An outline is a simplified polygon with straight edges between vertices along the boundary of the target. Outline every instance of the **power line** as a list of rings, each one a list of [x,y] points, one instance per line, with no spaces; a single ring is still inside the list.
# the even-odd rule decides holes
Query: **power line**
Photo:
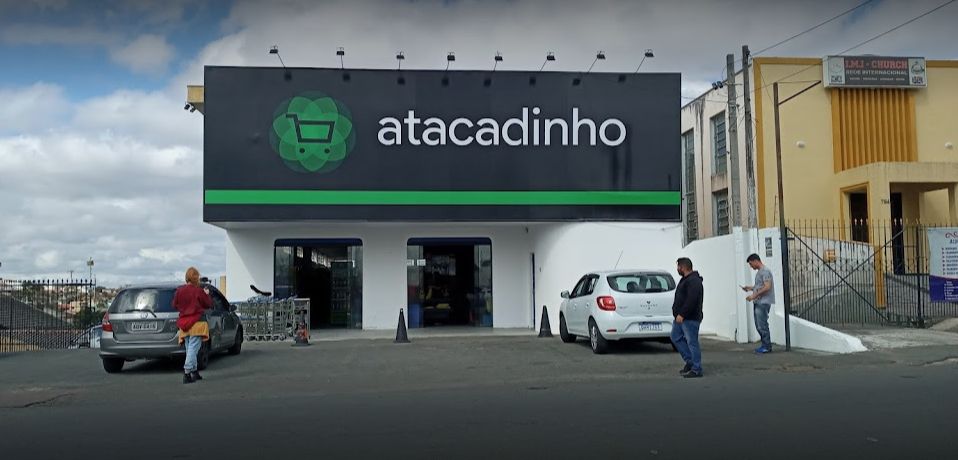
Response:
[[[808,33],[813,31],[833,21],[843,17],[875,1],[876,0],[867,0],[850,9],[817,24],[800,32],[774,44],[752,53],[749,55],[754,56],[770,50]],[[728,77],[725,71],[726,67],[724,65],[722,69],[724,77]],[[743,59],[737,59],[734,63],[741,63]]]
[[[754,56],[777,47],[792,40],[817,29],[820,27],[851,13],[869,4],[874,2],[874,0],[866,0],[858,5],[839,14],[831,18],[817,24],[801,32],[760,50],[750,54]],[[740,58],[737,62],[741,62]]]
[[[949,0],[941,5],[913,18],[851,47],[834,54],[837,55],[842,55],[863,46],[919,20],[944,8],[954,3],[958,0]],[[758,90],[764,89],[774,84],[782,81],[799,74],[820,64],[816,63],[805,67],[797,71],[766,85],[751,91],[753,93]],[[787,82],[790,83],[800,83],[798,82]]]

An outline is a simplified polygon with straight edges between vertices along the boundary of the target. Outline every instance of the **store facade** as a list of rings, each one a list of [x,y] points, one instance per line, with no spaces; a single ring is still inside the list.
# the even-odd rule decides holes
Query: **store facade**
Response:
[[[632,266],[671,269],[681,241],[679,126],[680,77],[676,74],[577,74],[546,72],[467,72],[207,67],[200,97],[204,115],[204,221],[226,229],[228,296],[238,300],[252,295],[244,289],[251,284],[283,296],[310,297],[313,328],[393,329],[402,308],[411,327],[458,326],[510,328],[535,327],[546,304],[555,325],[560,291],[571,287],[584,271]]]

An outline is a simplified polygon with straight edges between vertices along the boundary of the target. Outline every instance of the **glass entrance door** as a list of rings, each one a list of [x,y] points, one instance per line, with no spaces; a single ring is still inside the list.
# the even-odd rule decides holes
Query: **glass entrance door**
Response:
[[[277,298],[298,297],[310,299],[310,328],[362,328],[362,241],[357,239],[282,239],[276,241],[274,249],[274,294]]]
[[[487,238],[420,238],[409,240],[407,244],[407,296],[410,327],[457,326],[491,327],[493,322],[492,269],[492,255],[491,240]]]

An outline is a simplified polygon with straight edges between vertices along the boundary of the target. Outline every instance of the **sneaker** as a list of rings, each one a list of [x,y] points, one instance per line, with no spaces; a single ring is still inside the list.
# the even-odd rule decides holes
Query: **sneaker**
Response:
[[[701,378],[705,375],[700,371],[690,371],[682,376],[685,378]]]
[[[692,370],[692,366],[691,364],[687,364],[679,371],[680,375],[684,375],[688,373]]]
[[[772,350],[764,347],[765,346],[758,347],[755,351],[756,354],[766,354],[771,353]]]
[[[197,382],[191,373],[185,373],[183,376],[183,384],[191,384]]]
[[[202,380],[204,378],[197,372],[199,371],[194,371],[190,374],[193,379],[193,380],[198,381]]]

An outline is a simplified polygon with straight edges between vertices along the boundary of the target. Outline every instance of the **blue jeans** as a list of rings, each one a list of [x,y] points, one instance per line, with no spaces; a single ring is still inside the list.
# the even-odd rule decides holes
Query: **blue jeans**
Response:
[[[184,340],[186,348],[186,358],[184,366],[184,372],[187,373],[193,372],[197,370],[197,356],[202,344],[202,337],[198,336],[186,336]]]
[[[671,339],[684,361],[692,366],[692,371],[702,373],[701,358],[701,350],[699,342],[699,337],[700,321],[686,320],[680,324],[673,322],[671,335]]]
[[[772,346],[768,321],[771,308],[771,305],[767,304],[753,304],[753,310],[756,328],[761,336],[761,342],[763,347],[771,351]]]

